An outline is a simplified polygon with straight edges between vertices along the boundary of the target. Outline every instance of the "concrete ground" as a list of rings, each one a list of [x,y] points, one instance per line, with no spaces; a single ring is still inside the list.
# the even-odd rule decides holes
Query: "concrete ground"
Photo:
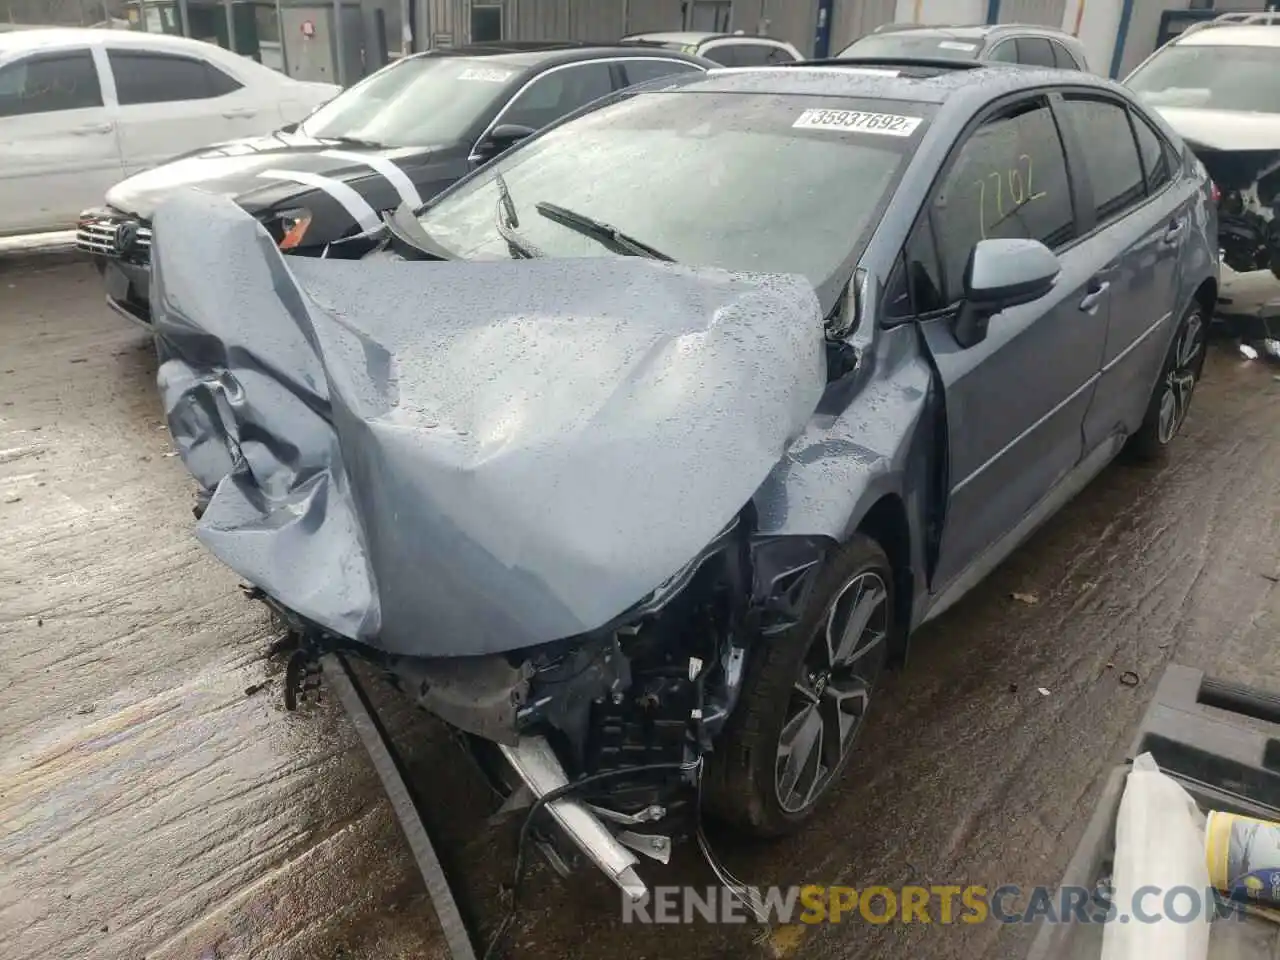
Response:
[[[234,576],[204,552],[192,537],[191,486],[160,419],[150,342],[104,307],[97,275],[81,262],[0,260],[0,871],[0,956],[6,960],[69,958],[386,958],[444,955],[420,879],[361,748],[333,698],[292,715],[282,709],[280,665],[266,657],[270,628],[260,606],[243,600]],[[1174,660],[1232,679],[1280,689],[1280,427],[1278,370],[1219,347],[1211,356],[1184,434],[1163,468],[1114,465],[977,590],[918,637],[908,668],[888,680],[841,789],[804,834],[766,846],[716,834],[713,841],[735,874],[753,883],[899,884],[1052,884],[1060,876],[1110,766],[1121,759],[1163,666]],[[1019,958],[1033,931],[993,924],[943,927],[847,924],[803,929],[801,938],[759,938],[751,927],[623,927],[613,888],[589,872],[565,883],[537,864],[509,952],[520,957],[740,958],[758,956]],[[441,849],[481,929],[490,930],[501,912],[494,891],[510,872],[514,831],[487,826],[491,798],[435,723],[385,701]],[[681,848],[668,871],[647,870],[650,880],[706,886],[715,881],[693,850]],[[1123,670],[1142,678],[1132,689],[1118,682]]]

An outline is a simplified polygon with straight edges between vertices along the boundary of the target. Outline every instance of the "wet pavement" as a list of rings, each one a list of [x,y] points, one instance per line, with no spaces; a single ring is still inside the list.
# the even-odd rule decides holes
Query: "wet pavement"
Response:
[[[161,423],[149,339],[104,308],[97,276],[88,266],[63,258],[0,261],[0,795],[0,958],[382,958],[445,955],[422,885],[364,753],[333,698],[291,715],[281,705],[281,666],[266,655],[271,630],[262,609],[241,597],[236,577],[203,552],[192,536],[191,485]],[[1164,468],[1115,464],[978,589],[916,638],[908,667],[888,680],[841,789],[804,834],[774,844],[750,844],[716,832],[712,840],[732,871],[750,883],[1051,885],[1060,877],[1110,766],[1121,760],[1163,665],[1175,660],[1229,679],[1280,689],[1280,463],[1279,370],[1219,348],[1212,354],[1184,434]],[[565,884],[540,862],[532,870],[509,956],[524,957],[738,958],[745,957],[1019,957],[1033,932],[1018,926],[872,926],[861,921],[802,930],[799,937],[763,939],[752,926],[622,926],[614,888],[589,872]],[[514,825],[488,826],[493,800],[437,724],[381,697],[434,833],[478,927],[487,932],[501,915],[494,891],[510,873]],[[670,868],[645,870],[653,882],[711,885],[714,879],[692,849],[680,847]],[[1118,681],[1130,669],[1142,679],[1131,689]]]

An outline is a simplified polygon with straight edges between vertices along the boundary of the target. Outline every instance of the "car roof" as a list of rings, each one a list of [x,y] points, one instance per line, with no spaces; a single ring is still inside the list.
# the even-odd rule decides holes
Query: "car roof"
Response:
[[[1254,25],[1214,24],[1211,28],[1196,30],[1175,39],[1176,45],[1229,46],[1280,47],[1280,26]]]
[[[689,32],[654,32],[628,35],[622,39],[627,42],[641,41],[653,43],[671,43],[685,45],[696,45],[709,40],[732,36],[724,33],[688,31]]]
[[[624,37],[622,43],[630,45],[661,44],[674,44],[682,46],[696,46],[714,40],[733,40],[747,42],[759,42],[777,45],[785,45],[785,41],[772,37],[742,32],[733,33],[700,32],[690,31],[688,32],[663,32],[635,34]]]
[[[1027,66],[1012,68],[1006,65],[964,61],[865,58],[834,61],[810,61],[778,66],[715,69],[681,83],[676,89],[682,91],[724,92],[879,99],[938,104],[954,101],[968,109],[1005,94],[1034,90],[1047,84],[1089,86],[1116,92],[1124,89],[1112,81],[1088,73]]]
[[[894,25],[894,29],[874,34],[880,36],[900,32],[909,32],[913,35],[933,35],[961,39],[979,40],[1012,35],[1041,35],[1072,40],[1076,39],[1070,34],[1058,28],[1038,25],[1015,23],[1002,23],[998,24],[976,24]]]
[[[518,69],[529,69],[544,66],[608,57],[656,56],[702,64],[706,62],[674,50],[660,49],[640,52],[635,45],[597,43],[573,41],[529,41],[477,44],[433,50],[416,56],[433,57],[486,58],[498,64]]]
[[[65,27],[0,32],[0,57],[4,54],[108,43],[114,46],[134,46],[163,50],[186,51],[199,50],[207,53],[210,47],[223,49],[207,42],[178,36],[130,30],[117,30]]]

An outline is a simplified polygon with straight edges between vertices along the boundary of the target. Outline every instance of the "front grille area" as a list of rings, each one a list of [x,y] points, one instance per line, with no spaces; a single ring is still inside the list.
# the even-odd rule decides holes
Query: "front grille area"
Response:
[[[134,217],[106,212],[82,215],[78,223],[76,239],[77,248],[93,254],[141,264],[148,262],[152,237],[151,227]]]

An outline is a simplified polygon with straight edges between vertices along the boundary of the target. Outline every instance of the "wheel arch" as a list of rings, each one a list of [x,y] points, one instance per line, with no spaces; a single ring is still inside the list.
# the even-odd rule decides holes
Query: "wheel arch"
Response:
[[[905,501],[896,493],[886,493],[873,503],[858,523],[855,532],[864,535],[876,542],[888,557],[893,577],[894,597],[895,636],[890,638],[890,654],[896,660],[904,660],[914,598],[915,578],[913,573],[911,531]]]
[[[1218,301],[1219,285],[1218,281],[1213,275],[1204,279],[1192,294],[1192,300],[1199,301],[1211,318]]]

